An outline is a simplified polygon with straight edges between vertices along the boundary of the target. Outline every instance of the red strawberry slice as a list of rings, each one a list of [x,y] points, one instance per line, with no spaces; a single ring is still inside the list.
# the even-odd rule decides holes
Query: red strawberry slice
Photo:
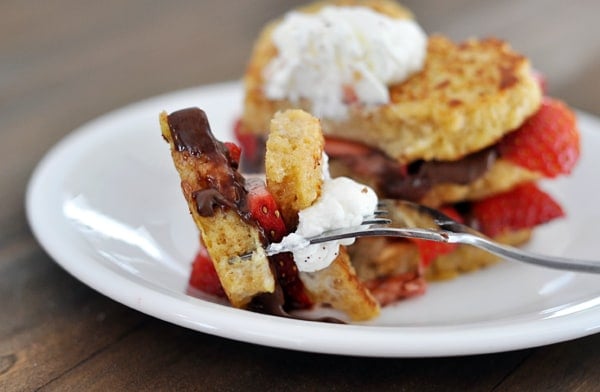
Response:
[[[372,148],[361,143],[334,137],[328,136],[325,139],[325,145],[324,149],[328,156],[332,157],[343,156],[357,156],[366,155],[372,152],[374,150]]]
[[[421,295],[425,293],[427,285],[425,278],[418,272],[408,272],[406,273],[382,278],[378,278],[364,282],[365,286],[370,290],[372,294],[379,302],[381,306],[384,306],[402,299]]]
[[[224,142],[225,147],[228,149],[230,158],[235,164],[237,166],[239,165],[241,153],[241,148],[236,144],[232,142]]]
[[[279,242],[288,233],[276,203],[273,197],[268,191],[262,179],[248,179],[246,185],[248,192],[248,207],[252,218],[256,220],[263,230],[268,242]],[[279,283],[282,287],[286,298],[286,304],[294,308],[307,308],[311,306],[311,302],[306,293],[303,284],[299,278],[297,268],[291,254],[279,254],[272,257]]]
[[[267,189],[263,181],[256,178],[249,178],[246,183],[246,187],[248,191],[247,200],[248,204],[248,208],[253,219],[257,221],[259,225],[264,231],[266,238],[269,242],[279,242],[288,233],[277,205],[274,199]]]
[[[489,236],[494,237],[505,232],[531,228],[563,216],[564,212],[559,204],[549,195],[541,190],[533,183],[527,183],[507,192],[490,197],[480,201],[472,202],[472,212],[480,231]]]
[[[456,248],[457,244],[449,244],[423,240],[413,240],[417,246],[419,250],[420,259],[422,267],[428,267],[434,259],[435,259],[439,256],[450,253]]]
[[[439,256],[450,253],[457,248],[457,244],[448,244],[431,241],[415,239],[416,240],[411,240],[415,243],[419,250],[420,259],[422,268],[430,265],[433,260]],[[463,222],[463,220],[459,213],[452,207],[448,206],[439,209],[451,218],[459,222]]]
[[[211,259],[204,245],[201,245],[199,250],[192,264],[192,269],[189,280],[189,284],[193,287],[207,293],[225,298],[225,293]]]
[[[272,256],[276,270],[276,274],[280,284],[283,289],[286,300],[286,308],[297,309],[304,309],[312,307],[312,302],[308,297],[303,284],[298,275],[298,270],[291,253],[283,253]]]
[[[259,149],[259,142],[257,136],[244,130],[241,120],[238,119],[235,123],[234,128],[234,135],[236,139],[240,144],[241,148],[244,152],[244,157],[250,161],[254,162],[258,158],[257,156]]]
[[[538,112],[531,117],[518,129],[504,137],[499,144],[499,151],[501,156],[521,166],[551,178],[563,174],[569,174],[575,165],[580,155],[580,138],[574,113],[562,102],[549,98],[544,98],[541,107]]]

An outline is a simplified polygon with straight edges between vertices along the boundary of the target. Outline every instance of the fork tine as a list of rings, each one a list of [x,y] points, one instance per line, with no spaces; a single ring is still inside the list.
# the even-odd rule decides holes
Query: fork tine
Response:
[[[376,217],[362,219],[364,220],[362,221],[361,225],[374,224],[389,224],[392,222],[391,219],[386,218],[382,217],[378,217],[374,216]]]
[[[441,211],[430,207],[405,200],[397,200],[396,203],[405,207],[407,207],[423,215],[429,216],[440,229],[445,230],[462,233],[473,233],[472,229],[459,222],[456,221]]]
[[[558,269],[594,273],[600,273],[600,261],[575,259],[570,259],[562,257],[541,255],[523,251],[512,247],[496,243],[475,230],[455,221],[441,212],[431,208],[410,202],[397,200],[393,201],[397,205],[402,205],[420,213],[427,215],[434,220],[438,228],[405,227],[396,225],[388,226],[392,221],[384,217],[387,213],[385,207],[390,200],[382,200],[378,205],[378,210],[373,215],[366,217],[360,225],[327,231],[319,235],[305,239],[307,243],[312,245],[335,240],[373,236],[391,236],[395,237],[419,239],[437,242],[466,244],[474,246],[498,256],[532,264]],[[282,252],[294,251],[290,248],[277,248],[273,249],[269,246],[265,250],[269,256]],[[238,256],[243,260],[250,258],[252,254]],[[303,244],[299,247],[307,246]]]
[[[389,213],[386,208],[380,208],[384,205],[378,202],[377,208],[372,215],[365,216],[361,224],[389,224],[393,221],[390,219],[386,217]]]

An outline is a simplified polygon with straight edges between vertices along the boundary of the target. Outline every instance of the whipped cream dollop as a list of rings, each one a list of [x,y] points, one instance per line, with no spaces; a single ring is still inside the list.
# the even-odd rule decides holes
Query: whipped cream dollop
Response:
[[[374,191],[369,187],[346,177],[330,178],[325,155],[324,164],[324,181],[320,198],[311,206],[299,212],[299,222],[296,231],[284,237],[280,243],[271,245],[272,249],[279,247],[286,249],[292,248],[295,263],[300,271],[311,272],[326,268],[338,256],[340,245],[349,245],[354,242],[354,238],[312,245],[308,245],[307,238],[317,235],[329,230],[358,225],[362,222],[364,217],[373,214],[376,208],[378,199]]]
[[[426,54],[427,36],[414,20],[392,18],[366,7],[358,6],[327,6],[314,14],[295,12],[288,13],[272,33],[272,40],[279,54],[265,67],[263,76],[265,80],[264,92],[269,99],[286,99],[296,103],[303,99],[310,100],[312,113],[317,117],[339,120],[346,118],[348,113],[348,103],[357,103],[369,107],[389,103],[388,85],[402,81],[423,67]]]

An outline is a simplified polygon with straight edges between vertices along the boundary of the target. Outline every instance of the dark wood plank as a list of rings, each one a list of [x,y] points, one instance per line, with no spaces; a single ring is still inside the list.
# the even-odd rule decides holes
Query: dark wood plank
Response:
[[[61,375],[109,345],[116,342],[128,333],[142,325],[149,317],[131,310],[100,295],[76,280],[66,273],[36,247],[14,249],[14,260],[10,263],[2,264],[0,268],[0,295],[2,299],[2,321],[0,325],[0,390],[34,389]]]
[[[146,390],[243,390],[250,385],[256,390],[376,390],[380,391],[416,390],[424,391],[449,390],[490,390],[503,379],[507,370],[515,366],[530,354],[527,350],[503,354],[457,358],[423,359],[386,359],[334,356],[290,351],[239,343],[224,339],[219,339],[184,329],[173,327],[158,321],[153,321],[147,327],[134,332],[117,344],[105,350],[66,374],[47,385],[50,390],[88,390],[127,389],[136,388]]]
[[[502,382],[497,391],[505,391],[524,390],[523,386],[530,386],[530,390],[547,391],[551,390],[560,391],[597,391],[600,387],[600,369],[598,369],[598,361],[600,357],[598,350],[600,346],[600,335],[595,335],[573,341],[548,346],[537,349],[518,369]]]

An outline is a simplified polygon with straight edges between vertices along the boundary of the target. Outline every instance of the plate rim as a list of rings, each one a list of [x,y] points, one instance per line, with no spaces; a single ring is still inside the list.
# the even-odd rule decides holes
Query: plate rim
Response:
[[[173,91],[132,103],[95,118],[70,132],[47,152],[34,169],[27,186],[25,198],[26,216],[33,233],[40,244],[56,263],[80,281],[104,295],[129,307],[165,321],[201,332],[244,342],[294,350],[321,353],[377,357],[425,357],[482,354],[534,347],[578,338],[597,332],[600,327],[600,322],[597,311],[600,306],[600,297],[587,309],[573,315],[543,319],[544,327],[540,329],[540,320],[531,320],[511,325],[498,325],[494,323],[470,323],[453,326],[434,326],[402,327],[352,324],[342,325],[293,320],[236,309],[156,287],[149,287],[95,262],[92,258],[60,244],[60,232],[46,225],[53,213],[48,188],[60,189],[60,181],[66,177],[68,163],[74,161],[76,156],[65,154],[77,146],[89,144],[92,139],[106,136],[102,130],[104,125],[132,115],[137,112],[165,106],[164,102],[192,94],[237,93],[242,89],[240,81],[230,81]],[[593,115],[580,111],[576,114],[600,127],[600,119]],[[96,264],[98,270],[90,273],[82,259]],[[122,284],[131,289],[126,292],[114,289]],[[343,344],[349,341],[361,341],[360,345]],[[80,263],[72,262],[78,256]],[[199,318],[193,314],[203,314]],[[508,336],[512,339],[501,339]]]

